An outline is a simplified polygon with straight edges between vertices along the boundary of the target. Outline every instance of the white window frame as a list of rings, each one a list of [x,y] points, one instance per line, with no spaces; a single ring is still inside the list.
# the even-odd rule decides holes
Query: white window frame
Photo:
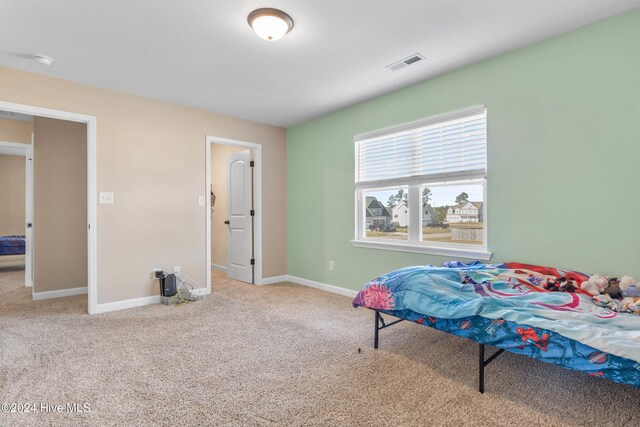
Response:
[[[434,182],[424,182],[424,179],[416,178],[401,178],[388,180],[382,185],[374,183],[359,184],[355,190],[355,223],[354,238],[351,242],[354,247],[395,251],[420,253],[452,257],[456,257],[486,261],[490,259],[492,254],[488,249],[488,217],[487,180],[486,175],[484,179],[468,179]],[[422,204],[421,187],[431,187],[461,185],[466,184],[483,185],[483,203],[482,207],[483,227],[483,241],[481,245],[425,241],[422,240]],[[365,193],[375,191],[395,190],[399,188],[408,188],[407,204],[409,209],[408,232],[408,240],[403,240],[366,237]],[[411,224],[418,224],[417,228]],[[414,202],[417,197],[418,203]]]

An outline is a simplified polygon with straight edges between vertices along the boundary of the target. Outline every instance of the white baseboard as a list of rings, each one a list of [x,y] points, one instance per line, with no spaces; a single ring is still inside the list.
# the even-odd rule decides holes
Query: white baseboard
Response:
[[[358,291],[352,290],[347,289],[332,285],[314,281],[294,276],[289,275],[281,277],[286,277],[286,281],[318,289],[337,294],[351,298],[353,298],[357,295]]]
[[[158,304],[162,301],[159,294],[154,296],[144,297],[108,303],[99,304],[97,305],[96,314],[122,310],[154,304]],[[193,295],[201,296],[210,294],[212,292],[206,288],[195,288],[193,291]]]
[[[32,296],[34,300],[41,300],[57,298],[87,294],[87,286],[83,287],[80,287],[60,290],[40,292],[34,292]]]
[[[192,294],[198,296],[207,295],[211,294],[211,293],[210,289],[204,288],[195,288],[192,290]]]
[[[353,298],[357,295],[357,291],[351,290],[298,277],[289,275],[283,275],[263,279],[262,284],[267,285],[283,282],[289,282],[318,289],[351,298]],[[143,306],[153,304],[160,303],[160,295],[144,297],[109,303],[98,304],[96,310],[96,314]],[[206,295],[212,293],[206,288],[197,288],[193,290],[194,295]]]
[[[95,313],[102,313],[121,310],[126,309],[143,306],[147,305],[160,303],[160,295],[155,295],[153,296],[143,297],[109,303],[97,304]]]
[[[269,285],[282,282],[289,281],[289,276],[287,275],[282,275],[280,276],[275,276],[267,278],[263,278],[262,281],[261,285]]]
[[[220,271],[225,272],[227,271],[227,267],[215,264],[211,264],[211,269],[219,270]]]

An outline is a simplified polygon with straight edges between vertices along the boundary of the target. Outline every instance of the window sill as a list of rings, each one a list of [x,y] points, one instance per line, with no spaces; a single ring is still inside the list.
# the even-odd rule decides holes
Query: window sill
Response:
[[[482,249],[473,249],[438,246],[431,246],[410,244],[402,243],[404,244],[385,242],[378,242],[358,240],[352,240],[351,242],[354,247],[359,247],[373,249],[408,252],[429,254],[434,255],[447,256],[486,261],[490,260],[492,253]]]

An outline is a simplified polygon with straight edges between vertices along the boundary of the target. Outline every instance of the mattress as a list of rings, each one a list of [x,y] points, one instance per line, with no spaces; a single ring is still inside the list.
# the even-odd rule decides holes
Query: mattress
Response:
[[[547,277],[588,277],[581,273],[517,264],[446,263],[443,267],[425,266],[407,267],[379,277],[365,285],[354,300],[354,305],[373,309],[506,350],[613,380],[640,388],[640,316],[624,313],[617,313],[595,305],[588,294],[545,291],[540,285]]]
[[[25,255],[25,236],[15,235],[10,235],[8,236],[0,236],[0,256],[5,255]]]

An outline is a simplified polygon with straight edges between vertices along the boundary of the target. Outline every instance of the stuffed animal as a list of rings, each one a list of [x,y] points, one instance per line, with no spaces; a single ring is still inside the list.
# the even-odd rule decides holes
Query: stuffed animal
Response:
[[[593,297],[592,296],[592,301],[598,305],[602,306],[606,306],[611,300],[611,298],[607,295],[597,295]]]
[[[637,287],[637,284],[636,286],[632,286],[623,291],[623,297],[630,297],[635,298],[640,297],[640,288]]]
[[[626,312],[626,309],[624,305],[618,300],[611,300],[607,305],[607,306],[611,311],[618,312]]]
[[[620,281],[616,278],[611,278],[608,282],[608,286],[601,293],[609,296],[614,299],[622,299],[623,295],[620,286],[619,287]]]
[[[559,290],[560,286],[559,280],[555,279],[549,279],[544,282],[543,287],[545,289],[549,291],[555,292]]]
[[[586,281],[582,282],[580,288],[585,291],[592,295],[599,295],[607,288],[608,284],[608,279],[602,276],[598,275],[593,275]]]
[[[571,293],[575,292],[578,288],[576,280],[569,280],[564,277],[561,277],[556,279],[550,279],[546,280],[543,284],[543,288],[549,291],[556,292],[567,292]]]
[[[633,298],[629,297],[625,297],[622,301],[623,306],[625,307],[625,311],[636,314],[640,314],[640,297]]]
[[[624,276],[620,279],[620,283],[619,285],[623,295],[623,297],[631,297],[633,298],[640,297],[640,288],[633,277],[629,276]]]
[[[592,301],[598,306],[603,307],[615,312],[635,314],[640,316],[640,297],[636,298],[626,298],[621,301],[611,298],[609,295],[603,294],[592,297]]]
[[[603,294],[601,295],[597,295],[592,297],[592,301],[597,305],[601,307],[607,308],[612,311],[617,312],[622,312],[626,311],[624,304],[620,301],[613,299],[608,295]]]
[[[559,291],[562,292],[574,293],[578,288],[577,283],[575,280],[568,280],[568,279],[560,286]]]
[[[622,276],[619,281],[619,286],[622,292],[626,291],[629,287],[634,287],[636,286],[636,282],[634,278],[630,276]]]

